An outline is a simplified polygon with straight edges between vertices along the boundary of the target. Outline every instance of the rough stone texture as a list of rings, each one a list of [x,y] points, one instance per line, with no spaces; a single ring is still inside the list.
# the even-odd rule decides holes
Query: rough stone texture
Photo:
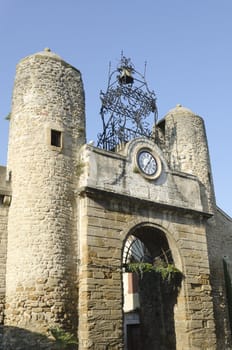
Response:
[[[214,309],[216,324],[216,329],[218,349],[231,349],[231,328],[232,324],[229,322],[228,307],[228,302],[225,285],[223,262],[224,257],[228,265],[231,282],[232,280],[232,239],[232,219],[225,214],[224,212],[217,208],[215,215],[208,223],[207,228],[207,238],[209,249],[209,260],[211,273],[210,277],[212,285],[212,294],[214,301]]]
[[[214,192],[207,140],[204,123],[203,119],[182,106],[179,105],[171,111],[165,116],[164,126],[162,126],[164,144],[163,149],[166,155],[168,163],[171,169],[194,175],[197,177],[201,186],[202,194],[202,201],[207,210],[214,212],[215,201]]]
[[[8,168],[0,167],[0,321],[2,325],[0,335],[5,334],[0,346],[0,350],[53,349],[53,344],[47,337],[47,328],[57,325],[78,335],[80,350],[124,350],[122,255],[126,239],[131,234],[139,237],[154,250],[158,247],[160,234],[166,238],[175,265],[183,274],[182,284],[179,293],[168,307],[173,310],[173,317],[167,327],[175,327],[176,350],[231,350],[229,315],[222,260],[226,259],[232,277],[232,221],[216,207],[207,142],[203,120],[190,111],[180,106],[169,112],[155,130],[156,142],[143,138],[134,139],[114,152],[101,150],[85,143],[85,125],[84,96],[80,72],[62,60],[59,56],[47,50],[23,59],[17,67],[10,124]],[[156,179],[150,180],[142,174],[137,165],[137,153],[142,148],[149,149],[161,161],[160,176]],[[51,143],[51,130],[55,130],[55,141]],[[166,349],[161,340],[157,339],[161,348]]]
[[[0,349],[2,349],[1,345],[3,340],[3,328],[4,320],[5,298],[5,292],[6,282],[5,284],[6,276],[6,268],[7,246],[7,233],[8,213],[9,207],[11,200],[11,190],[9,181],[7,181],[6,172],[6,168],[0,165]]]
[[[5,298],[5,287],[6,267],[6,258],[7,238],[7,223],[8,207],[4,206],[2,202],[0,205],[0,258],[0,308],[0,324],[4,323],[3,322],[3,314]],[[0,200],[2,200],[1,196],[0,195]]]
[[[168,168],[167,163],[161,152],[153,142],[139,138],[127,145],[125,149],[118,154],[97,149],[89,145],[84,145],[81,150],[80,160],[84,166],[79,182],[79,188],[87,186],[121,194],[128,195],[132,197],[144,199],[162,204],[166,204],[201,211],[208,208],[203,208],[201,200],[201,190],[197,177],[190,174],[184,174],[178,171],[172,171]],[[145,146],[155,150],[161,159],[163,170],[160,177],[152,183],[143,177],[136,167],[136,156],[137,150]]]
[[[9,212],[6,288],[5,325],[14,326],[38,332],[46,332],[48,328],[57,323],[69,329],[76,330],[77,324],[77,272],[76,268],[77,256],[76,202],[73,191],[76,182],[77,162],[77,152],[79,145],[85,142],[84,98],[81,77],[79,71],[67,64],[57,56],[48,51],[30,56],[20,62],[17,68],[13,98],[10,126],[8,166],[8,171],[11,175],[12,191],[13,196]],[[61,145],[57,147],[51,144],[51,129],[61,132]],[[9,346],[12,336],[9,330],[5,337],[5,347]]]
[[[80,293],[84,293],[79,296],[80,325],[88,324],[83,330],[81,325],[79,329],[80,349],[95,349],[94,344],[98,344],[98,340],[101,335],[100,324],[105,321],[112,324],[113,320],[110,310],[113,309],[117,316],[113,324],[116,333],[114,339],[114,332],[106,333],[104,337],[105,344],[114,344],[116,336],[120,334],[122,325],[121,312],[122,305],[121,292],[121,248],[128,232],[139,223],[145,227],[149,225],[161,228],[167,235],[175,263],[184,273],[185,277],[175,310],[176,333],[177,349],[190,349],[202,343],[202,349],[216,349],[213,308],[209,278],[208,256],[205,235],[205,224],[199,219],[190,213],[180,212],[178,216],[175,211],[160,208],[151,203],[135,200],[128,197],[116,198],[111,194],[110,196],[105,194],[94,200],[89,200],[84,197],[82,207],[86,214],[82,217],[81,226],[86,227],[82,232],[80,244],[82,253],[80,264],[83,273],[80,273]],[[94,196],[93,192],[89,191],[89,197]],[[120,349],[122,344],[118,343],[116,348]],[[181,263],[180,260],[179,251],[181,251]],[[94,299],[96,295],[98,300]]]
[[[8,214],[9,206],[11,199],[11,191],[9,181],[6,181],[6,168],[1,166],[0,167],[0,326],[4,321],[4,316],[5,294],[5,290],[6,268],[7,234],[7,230]],[[0,341],[1,343],[1,338]]]

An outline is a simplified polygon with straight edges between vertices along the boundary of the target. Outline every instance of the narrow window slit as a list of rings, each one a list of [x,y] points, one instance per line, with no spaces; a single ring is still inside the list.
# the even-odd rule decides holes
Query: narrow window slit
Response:
[[[61,147],[61,131],[56,131],[58,130],[51,129],[51,145],[57,147]]]

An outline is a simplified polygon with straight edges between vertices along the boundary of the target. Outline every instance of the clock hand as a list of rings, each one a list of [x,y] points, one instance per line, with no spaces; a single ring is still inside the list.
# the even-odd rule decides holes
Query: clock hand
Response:
[[[146,170],[150,163],[151,163],[152,159],[151,155],[149,158],[150,158],[146,165],[145,166],[144,170]]]

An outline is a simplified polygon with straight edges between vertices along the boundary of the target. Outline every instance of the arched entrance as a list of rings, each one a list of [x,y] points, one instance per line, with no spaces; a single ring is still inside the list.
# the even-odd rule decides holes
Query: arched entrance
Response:
[[[125,350],[176,350],[176,345],[174,307],[176,303],[181,281],[181,273],[176,269],[168,241],[165,234],[161,229],[154,226],[144,225],[136,228],[128,235],[124,245],[123,254],[123,290],[124,298],[123,302],[124,322],[124,330]]]

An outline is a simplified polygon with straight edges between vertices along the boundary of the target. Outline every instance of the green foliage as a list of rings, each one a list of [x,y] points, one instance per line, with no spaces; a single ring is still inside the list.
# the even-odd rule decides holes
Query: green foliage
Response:
[[[138,263],[129,263],[127,266],[127,271],[130,272],[135,272],[139,274],[141,278],[142,277],[144,273],[151,272],[159,273],[161,275],[162,279],[162,280],[166,280],[169,282],[174,279],[177,275],[180,276],[181,272],[172,264],[158,264],[154,265],[149,263],[144,263],[140,262]]]
[[[154,271],[154,266],[152,264],[148,263],[143,263],[137,262],[139,263],[131,263],[127,264],[127,271],[130,272],[135,272],[141,274],[146,273],[144,272],[149,272]]]
[[[77,340],[74,336],[73,334],[69,333],[58,327],[53,328],[49,329],[49,331],[55,340],[55,349],[58,350],[63,350],[70,349],[71,344],[72,345],[76,345],[78,344]]]
[[[9,112],[7,116],[5,118],[6,120],[10,120],[11,116],[11,112]]]
[[[168,264],[165,266],[155,266],[155,271],[161,274],[162,279],[164,280],[171,281],[176,275],[177,274],[181,274],[181,272],[172,264]]]

